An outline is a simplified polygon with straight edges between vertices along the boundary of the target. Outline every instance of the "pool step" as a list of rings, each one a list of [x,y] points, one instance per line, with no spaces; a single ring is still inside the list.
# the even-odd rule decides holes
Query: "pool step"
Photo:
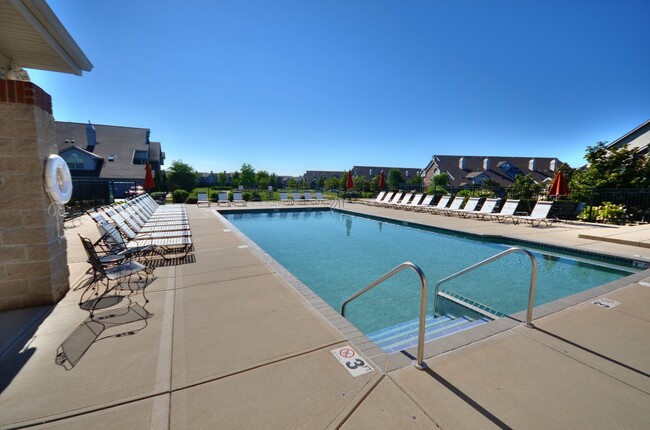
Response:
[[[419,320],[415,319],[367,334],[370,339],[388,353],[397,352],[417,345],[418,338]],[[489,320],[483,319],[473,320],[466,317],[462,317],[456,318],[448,316],[444,316],[436,317],[428,315],[426,319],[425,330],[425,342],[453,334],[487,322]]]

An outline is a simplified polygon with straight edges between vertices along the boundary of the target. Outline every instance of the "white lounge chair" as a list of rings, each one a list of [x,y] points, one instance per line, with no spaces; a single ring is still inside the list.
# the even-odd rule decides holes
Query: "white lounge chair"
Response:
[[[489,217],[489,219],[504,223],[509,219],[512,220],[520,201],[518,200],[514,200],[508,199],[503,205],[499,213],[493,214]]]
[[[322,192],[317,191],[315,192],[316,196],[316,199],[318,203],[324,203],[322,204],[328,203],[328,199],[324,198],[324,196],[322,193]]]
[[[487,198],[479,210],[475,210],[465,215],[465,216],[470,217],[475,217],[478,219],[485,219],[485,217],[491,215],[500,199],[496,198]]]
[[[304,194],[304,200],[306,204],[316,203],[316,199],[312,198],[311,193],[310,191],[305,191]]]
[[[445,195],[441,197],[441,198],[435,206],[430,206],[426,208],[422,208],[431,213],[437,214],[436,213],[445,209],[451,198],[451,196]]]
[[[407,210],[411,210],[419,205],[423,198],[424,198],[424,194],[419,193],[421,194],[416,194],[411,201],[402,207],[400,208]]]
[[[404,193],[400,192],[396,192],[393,196],[391,200],[387,202],[383,202],[379,204],[379,206],[388,207],[390,207],[400,201]]]
[[[422,202],[412,207],[411,209],[417,212],[423,212],[428,210],[435,196],[432,194],[426,196]]]
[[[374,200],[366,201],[362,201],[363,204],[372,205],[376,204],[382,201],[386,193],[386,191],[381,191],[376,197]]]
[[[382,199],[376,202],[372,202],[371,204],[375,206],[380,206],[385,203],[388,203],[392,199],[395,194],[395,192],[390,192],[390,191],[385,193]]]
[[[413,193],[407,193],[402,197],[400,201],[391,206],[394,208],[401,208],[407,205],[408,201],[409,203],[413,195]]]
[[[552,201],[537,201],[530,215],[526,216],[513,216],[513,223],[516,224],[523,222],[530,224],[534,227],[540,225],[543,221],[547,226],[556,220],[553,218],[549,218],[548,216],[553,203]]]
[[[455,211],[459,210],[464,201],[464,196],[456,196],[452,201],[449,207],[438,210],[436,213],[441,213],[445,215],[449,215],[453,213]]]
[[[197,195],[197,207],[201,207],[201,205],[206,205],[209,207],[211,206],[207,196],[207,193],[202,192],[198,192]]]
[[[230,206],[231,204],[228,198],[228,193],[224,191],[225,192],[219,192],[218,195],[218,206]]]
[[[245,206],[248,204],[247,203],[242,197],[242,193],[240,192],[233,192],[233,204],[236,206]]]
[[[462,209],[459,209],[454,211],[450,211],[447,215],[452,215],[456,214],[462,217],[468,217],[470,213],[476,210],[476,208],[480,202],[481,198],[479,197],[470,197],[467,201]]]
[[[290,199],[288,197],[286,192],[279,192],[280,203],[284,205],[293,205],[293,201]]]

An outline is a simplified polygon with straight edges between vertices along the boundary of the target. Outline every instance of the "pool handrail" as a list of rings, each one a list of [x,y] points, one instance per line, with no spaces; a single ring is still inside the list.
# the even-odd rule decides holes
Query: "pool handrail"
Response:
[[[531,274],[527,312],[525,324],[528,327],[533,327],[532,321],[537,270],[537,261],[534,255],[529,251],[523,248],[516,247],[512,247],[504,251],[466,268],[442,279],[436,283],[434,291],[434,314],[439,317],[439,302],[438,295],[440,287],[443,283],[450,281],[458,277],[483,266],[508,255],[515,252],[520,252],[528,256],[531,262]]]
[[[347,304],[389,278],[407,268],[413,269],[419,276],[421,284],[421,297],[419,323],[418,347],[416,360],[413,360],[413,365],[420,370],[426,369],[427,365],[423,358],[424,348],[425,329],[426,319],[426,304],[428,291],[428,287],[426,277],[423,271],[415,264],[411,262],[404,262],[399,265],[356,293],[349,297],[343,304],[341,310],[341,315],[345,318],[345,309]]]

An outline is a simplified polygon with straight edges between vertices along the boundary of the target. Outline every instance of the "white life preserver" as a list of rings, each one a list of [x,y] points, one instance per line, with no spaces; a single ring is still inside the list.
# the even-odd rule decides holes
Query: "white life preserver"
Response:
[[[51,154],[48,158],[45,165],[44,176],[45,188],[53,203],[62,205],[66,203],[71,199],[73,186],[72,184],[71,175],[67,164],[63,158],[55,154]]]

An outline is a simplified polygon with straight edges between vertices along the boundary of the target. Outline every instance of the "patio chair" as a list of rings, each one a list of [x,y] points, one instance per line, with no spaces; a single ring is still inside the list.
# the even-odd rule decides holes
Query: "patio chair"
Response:
[[[441,198],[435,206],[430,206],[426,208],[422,208],[428,212],[436,214],[445,209],[451,198],[451,196],[447,195],[445,195],[441,197]]]
[[[288,197],[286,192],[279,192],[280,203],[284,205],[293,205],[293,201],[290,199]]]
[[[485,219],[486,216],[490,216],[494,210],[496,205],[500,199],[496,198],[487,198],[479,210],[475,210],[463,215],[469,217],[474,217],[477,219]]]
[[[459,210],[464,201],[464,196],[455,196],[450,205],[448,208],[443,208],[436,211],[435,213],[439,214],[441,213],[445,215],[452,215],[454,211],[455,211]]]
[[[369,200],[361,201],[362,204],[371,205],[381,202],[384,197],[386,193],[386,191],[382,191],[381,190],[374,200]]]
[[[402,207],[400,207],[401,209],[410,210],[411,210],[418,206],[424,197],[424,194],[419,193],[421,194],[416,194],[410,202],[406,204]]]
[[[154,247],[156,252],[166,260],[169,260],[168,254],[183,254],[181,258],[186,257],[193,248],[193,244],[190,231],[188,235],[181,232],[164,232],[142,233],[137,233],[130,228],[127,224],[118,219],[113,219],[117,230],[125,240],[127,248],[150,246]],[[96,215],[92,218],[97,221],[98,217]]]
[[[387,203],[392,200],[392,199],[395,194],[395,192],[392,192],[388,191],[381,200],[380,200],[376,202],[371,202],[372,205],[376,206],[380,206],[385,203]]]
[[[503,205],[499,213],[496,213],[489,216],[489,220],[496,220],[499,222],[505,223],[509,219],[513,219],[516,210],[518,206],[520,201],[516,200],[508,199]],[[487,220],[487,217],[482,218]]]
[[[206,205],[209,207],[211,206],[207,196],[207,193],[206,193],[201,192],[197,193],[197,207],[201,207],[201,205]]]
[[[228,199],[228,193],[226,192],[219,192],[218,195],[218,206],[230,206],[231,204],[229,200]]]
[[[241,192],[233,192],[233,204],[236,206],[246,206],[247,204],[247,202],[243,199],[242,194]]]
[[[518,225],[521,221],[527,223],[534,227],[536,226],[540,226],[543,221],[547,227],[557,219],[553,218],[549,218],[549,213],[553,203],[552,201],[537,201],[530,215],[526,216],[513,216],[513,223]]]
[[[132,259],[128,259],[120,263],[108,265],[102,263],[90,239],[82,235],[79,235],[94,273],[92,282],[81,295],[79,304],[83,305],[87,292],[94,292],[93,304],[90,308],[91,318],[100,301],[110,293],[120,288],[125,280],[129,283],[129,291],[134,292],[130,285],[130,281],[133,274],[138,276],[138,283],[144,278],[144,286],[146,287],[149,276],[154,270]],[[100,283],[104,287],[100,295]],[[149,301],[145,295],[145,302]]]
[[[423,212],[429,209],[430,205],[433,200],[435,196],[432,194],[426,196],[422,202],[411,207],[412,210],[418,212]]]
[[[296,191],[297,192],[291,192],[291,196],[294,203],[301,204],[305,204],[306,202],[301,198],[300,193]]]
[[[315,203],[316,201],[316,199],[312,198],[311,193],[310,191],[305,191],[304,194],[304,200],[306,204]]]
[[[318,191],[315,192],[317,202],[320,203],[324,204],[328,203],[328,199],[325,198],[322,192]]]
[[[454,210],[456,211],[451,211],[446,215],[453,215],[457,214],[461,217],[468,217],[470,213],[476,210],[476,208],[480,202],[481,198],[479,197],[470,197],[467,201],[462,209]]]
[[[400,201],[404,193],[400,192],[396,192],[390,200],[391,201],[387,201],[379,203],[378,206],[386,207],[390,207],[394,205],[399,201]]]
[[[406,205],[411,199],[414,194],[412,193],[407,193],[396,203],[392,205],[391,206],[391,207],[396,208],[400,208]]]

